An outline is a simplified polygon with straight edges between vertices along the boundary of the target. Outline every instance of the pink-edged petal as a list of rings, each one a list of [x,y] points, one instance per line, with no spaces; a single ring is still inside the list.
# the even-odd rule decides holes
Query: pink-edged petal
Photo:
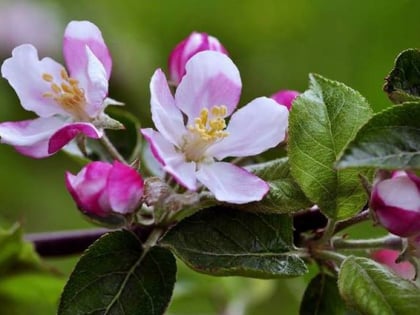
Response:
[[[261,97],[254,100],[233,114],[226,130],[229,134],[228,136],[208,149],[207,154],[218,159],[222,159],[228,156],[250,156],[258,154],[277,145],[285,139],[286,132],[288,125],[288,111],[286,107],[280,106],[273,100],[266,97]]]
[[[141,129],[142,134],[151,146],[151,150],[156,159],[162,164],[164,170],[172,175],[178,183],[190,190],[196,190],[198,187],[195,174],[196,166],[194,162],[186,162],[183,154],[177,151],[176,148],[159,133],[150,128]]]
[[[410,280],[414,279],[416,274],[415,268],[411,263],[407,261],[397,262],[400,255],[399,251],[388,249],[381,249],[372,253],[372,258],[376,261],[386,266],[403,278]]]
[[[72,21],[67,26],[64,34],[63,47],[63,54],[71,76],[78,78],[84,76],[84,72],[87,67],[88,57],[86,54],[86,46],[90,48],[90,49],[103,65],[105,69],[107,78],[108,80],[111,74],[112,62],[111,56],[102,36],[102,34],[98,27],[92,23],[87,21]]]
[[[143,193],[143,189],[144,185],[142,177],[137,172],[137,171],[130,167],[117,161],[115,161],[112,169],[109,174],[106,188],[108,191],[109,203],[113,211],[123,214],[133,212],[139,206]]]
[[[35,112],[39,117],[48,117],[56,114],[69,115],[51,98],[45,97],[43,93],[51,92],[51,84],[43,79],[43,74],[48,74],[52,76],[56,82],[61,82],[61,77],[60,73],[64,67],[50,58],[45,58],[39,60],[37,49],[28,43],[15,48],[12,53],[12,57],[5,60],[1,68],[2,76],[7,79],[17,94],[23,108],[27,110]]]
[[[290,110],[292,106],[293,101],[298,97],[300,93],[296,91],[292,90],[281,90],[271,96],[271,98],[275,100],[278,103],[287,107],[288,110]]]
[[[76,203],[79,209],[83,211],[98,215],[105,215],[111,211],[108,201],[108,194],[105,188],[106,186],[108,175],[112,168],[112,164],[101,162],[91,162],[76,175],[66,172],[66,186]]]
[[[388,206],[401,208],[406,210],[420,213],[420,191],[417,186],[415,182],[411,180],[411,178],[406,175],[392,178],[393,179],[384,180],[378,183],[376,187],[378,195],[380,196],[384,203]]]
[[[86,93],[87,102],[85,110],[90,117],[97,117],[105,109],[106,105],[105,100],[107,96],[108,92],[108,81],[104,66],[88,47],[86,47],[86,54],[88,58],[87,67],[87,74],[85,82],[80,82],[84,89]]]
[[[90,138],[98,139],[103,135],[102,131],[97,129],[93,124],[89,123],[83,123],[70,123],[63,126],[59,129],[51,136],[48,147],[48,153],[52,154],[56,152],[62,148],[79,134],[83,134]]]
[[[217,200],[238,204],[242,204],[260,200],[269,192],[269,186],[265,181],[243,169],[230,163],[222,162],[216,162],[209,164],[204,164],[200,165],[199,169],[196,173],[197,179],[212,192]]]
[[[165,75],[159,68],[155,72],[151,80],[150,86],[151,94],[151,103],[152,119],[156,127],[161,134],[174,145],[178,145],[181,143],[182,137],[186,131],[184,124],[182,113],[179,110],[175,105],[174,99],[169,88]]]
[[[239,71],[230,58],[221,52],[209,51],[204,51],[196,54],[186,63],[186,74],[182,79],[176,91],[175,98],[176,105],[188,116],[188,124],[193,123],[195,118],[199,116],[200,111],[204,108],[210,108],[216,105],[226,105],[229,116],[237,106],[239,100],[242,86]]]
[[[14,146],[17,151],[25,155],[36,158],[42,158],[51,155],[48,151],[48,144],[51,137],[55,132],[65,124],[61,119],[54,117],[47,118],[40,118],[29,120],[14,122],[5,122],[0,124],[0,142]]]

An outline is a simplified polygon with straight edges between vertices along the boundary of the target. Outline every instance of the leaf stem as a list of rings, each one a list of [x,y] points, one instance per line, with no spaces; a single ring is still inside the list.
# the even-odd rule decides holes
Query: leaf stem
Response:
[[[99,141],[102,145],[108,152],[111,156],[113,158],[119,161],[120,162],[128,165],[128,163],[124,158],[118,151],[114,146],[105,133],[104,133],[102,137],[99,140]]]
[[[399,250],[403,250],[403,241],[400,237],[388,235],[388,236],[373,239],[359,240],[347,240],[341,237],[332,239],[332,245],[334,249],[367,249],[386,248]]]
[[[323,250],[317,249],[313,251],[312,252],[313,257],[318,258],[325,260],[331,260],[335,262],[339,265],[347,258],[347,256],[330,250]]]
[[[329,219],[323,233],[321,237],[317,242],[317,243],[321,244],[325,243],[329,243],[331,238],[333,235],[335,231],[335,229],[336,221],[332,219]]]

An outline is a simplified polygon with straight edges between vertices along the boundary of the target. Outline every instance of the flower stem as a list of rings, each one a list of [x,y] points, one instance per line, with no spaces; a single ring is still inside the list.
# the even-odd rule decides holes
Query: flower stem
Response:
[[[105,133],[104,134],[99,140],[102,145],[108,152],[112,157],[120,162],[128,165],[128,163],[124,158],[118,151],[114,146]]]
[[[329,219],[323,233],[321,237],[321,238],[316,242],[321,244],[324,243],[328,243],[333,235],[335,230],[336,221],[332,219]]]
[[[345,260],[347,256],[344,255],[333,251],[327,250],[314,250],[312,253],[313,257],[322,259],[323,260],[331,260],[335,262],[339,265]]]
[[[353,217],[345,221],[338,222],[336,225],[335,229],[334,234],[344,229],[353,225],[364,221],[369,219],[370,217],[370,213],[369,209],[365,209]]]
[[[333,248],[338,249],[367,249],[386,248],[400,250],[402,250],[403,246],[403,241],[400,237],[394,236],[386,236],[380,238],[361,240],[348,240],[341,238],[336,238],[332,239],[332,244]]]

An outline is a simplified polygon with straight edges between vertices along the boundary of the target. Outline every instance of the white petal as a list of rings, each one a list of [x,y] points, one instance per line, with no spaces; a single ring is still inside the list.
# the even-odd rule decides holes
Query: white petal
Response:
[[[228,156],[250,156],[258,154],[277,145],[284,140],[288,124],[288,111],[285,106],[280,106],[273,100],[266,97],[261,97],[254,100],[244,107],[240,109],[233,114],[226,130],[229,134],[228,136],[208,149],[207,154],[218,159],[222,159]]]
[[[194,162],[186,162],[183,154],[176,151],[175,147],[159,133],[150,128],[141,129],[141,132],[151,146],[152,153],[159,162],[163,165],[163,169],[174,177],[177,181],[179,183],[190,190],[195,190],[198,188],[195,174],[196,166]]]
[[[174,145],[180,145],[182,138],[186,131],[184,124],[182,113],[179,110],[175,105],[174,99],[169,88],[165,75],[160,69],[155,71],[150,83],[151,97],[151,108],[153,121],[156,127],[163,136]]]
[[[377,186],[378,193],[384,203],[388,206],[395,207],[412,211],[420,212],[420,193],[415,182],[414,182],[407,176],[398,176],[391,179],[381,181]]]
[[[196,174],[198,180],[212,192],[217,200],[238,204],[241,204],[261,200],[267,193],[269,191],[269,187],[267,183],[258,177],[241,168],[230,163],[222,162],[216,162],[209,164],[201,164]]]
[[[43,74],[48,74],[52,76],[55,82],[60,83],[61,79],[60,71],[65,68],[50,58],[44,58],[40,61],[38,55],[36,48],[29,44],[25,44],[15,48],[12,53],[12,57],[5,60],[1,68],[2,76],[7,79],[16,92],[24,109],[34,112],[41,117],[48,117],[57,114],[68,115],[53,99],[43,96],[44,93],[51,92],[51,84],[43,79]]]
[[[194,119],[199,116],[200,111],[204,108],[211,108],[216,105],[225,105],[228,110],[228,116],[236,108],[240,95],[242,86],[239,71],[230,58],[221,52],[209,51],[204,51],[196,54],[186,63],[186,73],[176,91],[175,98],[176,106],[180,108],[188,117],[188,124],[193,123]]]

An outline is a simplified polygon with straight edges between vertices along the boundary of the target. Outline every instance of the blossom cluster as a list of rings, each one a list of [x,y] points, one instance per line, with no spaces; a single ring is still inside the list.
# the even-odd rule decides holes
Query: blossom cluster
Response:
[[[169,82],[161,69],[156,70],[150,82],[152,119],[157,130],[145,127],[139,131],[149,143],[154,156],[163,169],[181,186],[190,191],[200,191],[206,187],[217,200],[235,203],[244,203],[261,200],[269,190],[268,183],[233,163],[221,161],[229,157],[244,157],[258,154],[277,145],[285,139],[288,122],[288,110],[297,93],[293,91],[281,91],[271,98],[259,97],[237,111],[242,85],[238,68],[227,55],[227,51],[216,38],[204,33],[194,32],[174,48],[169,57]],[[23,44],[14,49],[11,57],[5,60],[1,68],[2,75],[14,89],[24,109],[34,112],[38,117],[30,120],[0,123],[0,142],[11,145],[20,153],[35,158],[44,158],[76,144],[80,147],[86,138],[99,139],[106,137],[104,129],[119,129],[125,126],[105,114],[106,106],[122,104],[108,97],[108,87],[112,66],[111,55],[97,26],[87,21],[74,21],[69,23],[64,32],[63,51],[66,68],[51,58],[39,58],[37,50],[32,44]],[[123,161],[112,163],[95,161],[89,163],[76,175],[66,173],[66,186],[81,211],[89,215],[104,216],[114,213],[125,215],[134,212],[142,206],[144,180],[138,171]],[[171,86],[175,86],[175,95],[171,90]]]

